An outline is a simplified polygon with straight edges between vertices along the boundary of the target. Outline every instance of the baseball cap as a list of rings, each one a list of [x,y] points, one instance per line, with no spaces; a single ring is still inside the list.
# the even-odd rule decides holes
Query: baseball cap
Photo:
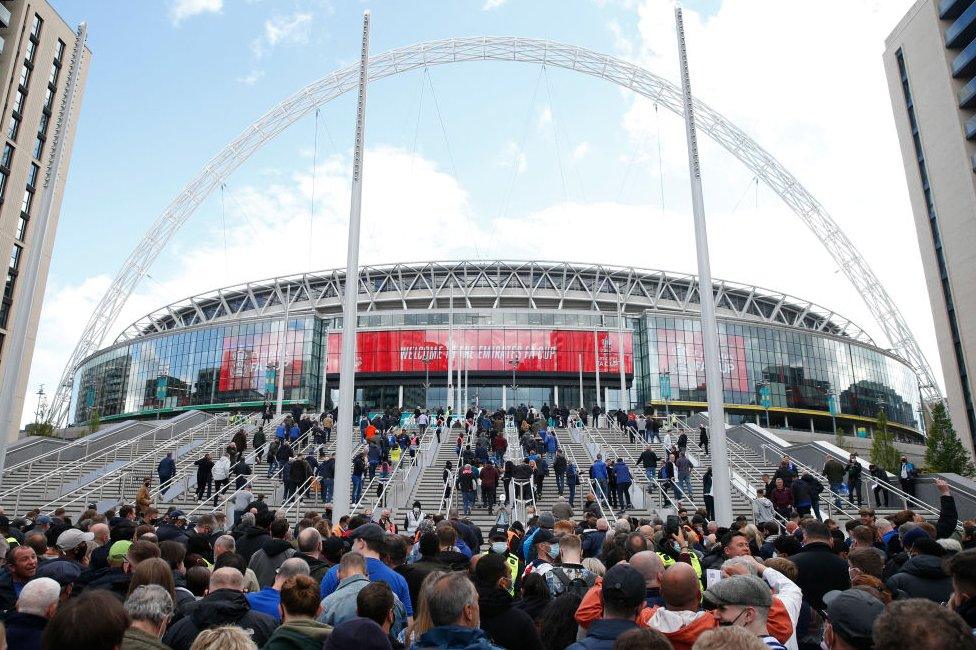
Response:
[[[110,561],[116,561],[125,559],[127,553],[133,542],[126,540],[114,542],[109,550],[108,559]]]
[[[63,551],[72,550],[84,542],[89,542],[94,540],[94,534],[89,532],[87,533],[77,529],[71,528],[62,532],[57,538],[56,544],[59,549]]]
[[[642,603],[646,597],[646,585],[644,577],[638,571],[628,564],[617,564],[610,568],[604,576],[602,586],[602,596],[603,600],[619,607],[630,607]]]
[[[540,514],[538,523],[539,527],[543,529],[550,529],[554,528],[555,523],[555,519],[553,515],[549,513]]]
[[[772,604],[772,596],[770,588],[766,582],[755,576],[737,575],[720,581],[704,592],[703,597],[715,606],[730,605],[761,607],[769,608]]]
[[[885,607],[882,602],[870,594],[859,589],[848,589],[843,591],[833,590],[824,595],[823,600],[826,606],[827,616],[835,632],[848,642],[855,643],[872,639],[872,631],[874,622],[884,611]]]
[[[42,515],[37,518],[35,523],[41,525],[50,525],[52,522],[52,518],[46,515]]]
[[[902,540],[902,544],[905,549],[909,549],[919,540],[924,538],[931,539],[928,533],[923,528],[914,528],[905,534]]]
[[[170,519],[174,521],[181,518],[185,518],[185,514],[182,510],[176,509],[169,512],[166,516]]]
[[[385,534],[382,527],[374,523],[368,523],[360,526],[355,529],[350,536],[350,539],[362,539],[366,541],[383,541],[385,538]]]
[[[55,580],[62,587],[72,584],[80,577],[83,567],[76,562],[70,561],[46,561],[39,563],[35,574],[35,578],[49,578]]]
[[[385,650],[391,647],[388,637],[381,627],[371,619],[355,617],[335,626],[324,646],[326,650],[354,647],[364,650]]]

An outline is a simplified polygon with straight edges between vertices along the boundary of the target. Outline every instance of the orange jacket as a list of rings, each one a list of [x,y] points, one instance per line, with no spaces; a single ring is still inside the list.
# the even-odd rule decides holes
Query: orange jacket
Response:
[[[598,577],[594,584],[585,595],[575,615],[576,622],[583,628],[588,628],[592,622],[601,618],[603,614],[601,591],[603,579]],[[793,634],[793,624],[785,607],[779,599],[774,596],[768,619],[767,625],[770,635],[785,644]],[[695,623],[672,634],[666,634],[675,646],[675,650],[690,649],[698,635],[702,632],[718,625],[710,614],[698,618]],[[658,608],[644,607],[636,618],[636,624],[646,627]],[[687,645],[679,645],[682,636],[688,636],[697,630]]]
[[[365,432],[365,436],[368,441],[372,440],[377,433],[377,428],[371,424],[366,427]]]

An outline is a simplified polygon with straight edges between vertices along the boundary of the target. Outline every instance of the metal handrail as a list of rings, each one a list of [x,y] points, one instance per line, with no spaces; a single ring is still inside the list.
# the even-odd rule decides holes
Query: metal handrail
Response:
[[[218,435],[206,441],[199,447],[193,450],[197,455],[202,452],[206,453],[219,450],[221,445],[227,445],[226,430],[245,428],[248,426],[263,426],[265,425],[246,424],[242,427],[240,423],[226,424],[221,430],[222,435]],[[191,462],[182,472],[178,472],[170,481],[166,489],[185,481],[184,486],[184,492],[189,489],[189,479],[195,471]],[[150,497],[156,499],[161,498],[164,491],[161,484],[150,491]],[[286,416],[282,413],[271,421],[273,427],[275,421],[283,421]],[[222,454],[218,454],[219,459]]]
[[[42,511],[52,506],[64,507],[79,501],[78,497],[66,501],[62,501],[65,497],[88,488],[83,498],[87,499],[97,489],[93,486],[97,483],[100,491],[107,485],[117,478],[122,479],[126,476],[133,473],[139,464],[150,458],[154,458],[158,453],[157,449],[153,449],[148,452],[112,471],[97,477],[85,484],[77,487],[64,494],[60,495],[57,500],[46,503],[38,509]],[[167,442],[174,443],[189,439],[198,434],[200,429],[214,427],[222,430],[216,422],[218,418],[214,417],[213,419],[191,428],[181,434],[177,437]],[[120,482],[120,493],[123,487]]]
[[[106,430],[102,435],[89,434],[72,441],[68,444],[49,451],[24,461],[7,466],[3,471],[4,476],[20,469],[43,461],[52,456],[58,456],[66,451],[85,445],[87,447],[92,441],[100,439],[101,437],[118,433],[129,427],[146,423],[135,421],[128,421],[118,428],[110,431]],[[152,430],[121,442],[123,447],[139,440],[146,435],[157,433],[161,427],[160,423],[153,422]],[[16,451],[20,451],[52,439],[53,438],[42,437],[18,448]],[[166,425],[173,426],[168,421]],[[87,452],[84,457],[88,456]],[[22,485],[17,488],[21,489]]]
[[[602,495],[602,489],[598,489],[599,485],[587,474],[586,479],[586,484],[592,493],[597,497],[596,502],[599,512],[601,518],[606,519],[606,511],[612,511],[607,500],[607,510],[604,509],[604,504],[600,501],[601,494],[606,502],[606,495]],[[577,470],[577,479],[582,475],[582,469],[571,447],[567,445],[565,448],[568,452],[571,459]],[[587,435],[585,424],[577,428],[583,435]],[[573,429],[567,428],[569,432]],[[572,433],[570,432],[570,438],[572,438]],[[583,484],[581,480],[580,484]]]
[[[449,480],[445,481],[441,499],[438,506],[438,510],[436,514],[442,514],[445,510],[450,511],[451,505],[457,497],[456,483],[458,473],[461,468],[461,459],[463,455],[464,445],[462,442],[459,449],[453,471],[449,476]],[[462,435],[468,436],[468,441],[471,435],[462,428]],[[450,498],[448,495],[448,488],[450,488]],[[451,503],[446,503],[449,499]]]
[[[612,513],[614,512],[613,508],[609,501],[609,495],[605,494],[596,479],[590,477],[588,471],[587,475],[588,483],[596,496],[602,511],[604,510],[603,505],[607,506],[604,511]],[[588,436],[592,441],[595,447],[602,449],[609,448],[609,446],[596,428],[584,427],[584,435]],[[599,500],[602,496],[604,503],[600,505]],[[608,466],[608,473],[612,470],[612,466]],[[600,438],[599,444],[596,439],[598,434]],[[595,463],[595,456],[593,460]]]
[[[155,428],[128,440],[118,447],[112,447],[100,450],[94,454],[85,456],[72,466],[72,470],[77,471],[80,479],[83,475],[86,467],[111,456],[117,459],[120,451],[128,451],[131,459],[136,446],[148,436],[155,436],[160,432],[160,428]],[[15,493],[19,495],[25,488],[33,486],[44,480],[45,484],[44,489],[47,490],[47,480],[55,476],[67,478],[64,467],[59,466],[35,477],[30,478],[30,467],[27,480],[19,483],[14,487],[0,493],[0,501]],[[207,424],[213,420],[196,425],[196,428]],[[38,459],[28,461],[33,465]],[[222,416],[218,414],[214,418]]]
[[[401,476],[398,480],[402,483],[406,480],[403,474],[409,475],[412,468],[420,462],[421,456],[419,453],[409,458],[410,461],[404,469],[404,463],[408,456],[408,452],[403,452],[399,461],[384,484],[371,509],[374,513],[381,503],[382,504],[391,485],[400,472]],[[418,440],[418,453],[429,435],[433,439],[433,432],[428,430],[421,439]],[[355,512],[356,508],[352,508],[351,512]]]
[[[680,503],[676,504],[673,498],[668,495],[661,485],[660,479],[656,477],[652,481],[648,481],[648,485],[653,482],[659,493],[664,495],[665,499],[674,506],[676,510],[680,509]],[[625,441],[622,447],[631,463],[636,463],[636,459]],[[615,430],[622,435],[629,435],[623,431],[615,421],[612,421],[609,428],[611,431]],[[697,509],[699,507],[690,496],[684,495],[682,501],[686,498],[693,508]],[[607,448],[618,449],[616,446],[610,447],[600,433],[601,438]],[[701,474],[697,472],[697,468],[693,465],[692,470],[693,474],[697,474],[700,479],[702,478]],[[677,480],[676,477],[672,477],[672,482]],[[647,480],[646,474],[643,474],[643,478]],[[667,459],[665,455],[665,463]]]

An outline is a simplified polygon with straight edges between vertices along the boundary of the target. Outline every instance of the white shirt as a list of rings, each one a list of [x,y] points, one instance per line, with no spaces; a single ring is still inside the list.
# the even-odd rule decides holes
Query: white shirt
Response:
[[[215,464],[212,470],[212,476],[214,480],[228,480],[231,466],[230,459],[226,456],[222,456]]]
[[[783,604],[790,618],[794,631],[790,638],[784,646],[789,650],[798,650],[796,635],[796,626],[802,602],[802,591],[797,585],[781,573],[771,568],[765,568],[762,577],[773,591],[775,595]]]

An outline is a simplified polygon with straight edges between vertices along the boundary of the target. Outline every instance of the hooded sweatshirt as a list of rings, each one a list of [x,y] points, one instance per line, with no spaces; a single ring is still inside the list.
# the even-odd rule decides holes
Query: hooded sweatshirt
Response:
[[[902,590],[911,598],[924,598],[939,603],[946,602],[953,591],[951,577],[943,571],[941,558],[929,555],[917,555],[907,560],[902,567],[901,571],[887,580],[886,585],[893,591]]]
[[[244,530],[242,535],[237,540],[237,553],[241,555],[245,562],[249,563],[252,557],[258,550],[262,548],[267,541],[271,539],[268,529],[254,526],[250,526]]]
[[[543,646],[537,629],[532,618],[525,611],[513,607],[513,598],[508,592],[493,585],[488,587],[479,583],[478,587],[481,629],[485,631],[494,643],[505,648],[524,648],[528,650],[542,650]]]
[[[333,627],[310,619],[294,619],[286,622],[276,629],[267,643],[263,646],[263,650],[320,650],[332,632]]]
[[[188,650],[200,631],[214,627],[232,625],[247,629],[253,630],[252,638],[258,646],[262,646],[270,637],[276,625],[271,617],[251,610],[243,593],[228,589],[219,589],[211,593],[192,607],[184,618],[173,625],[163,637],[163,643],[174,650]]]
[[[718,626],[712,612],[700,611],[671,611],[661,607],[653,611],[644,624],[663,633],[671,643],[675,650],[690,650],[700,635],[704,632]]]
[[[259,551],[255,552],[247,566],[254,571],[261,587],[269,586],[274,583],[277,570],[285,561],[294,555],[296,551],[289,541],[274,538],[267,540]]]

